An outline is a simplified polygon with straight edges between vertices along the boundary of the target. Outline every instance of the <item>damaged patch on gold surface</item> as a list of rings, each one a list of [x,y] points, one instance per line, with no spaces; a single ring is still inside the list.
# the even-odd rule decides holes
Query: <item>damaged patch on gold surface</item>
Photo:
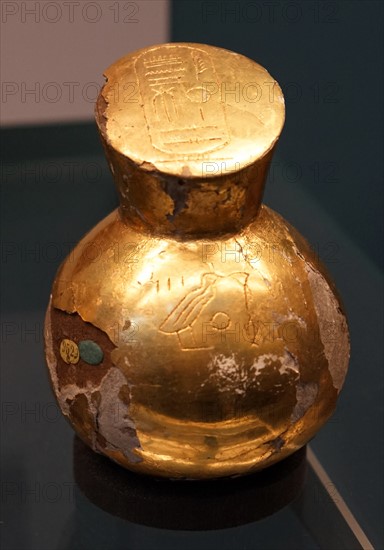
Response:
[[[244,361],[236,357],[234,353],[228,356],[221,354],[214,355],[208,363],[208,369],[210,372],[210,379],[216,384],[219,392],[226,391],[234,392],[239,395],[245,394],[250,388],[259,386],[264,372],[269,378],[274,370],[276,370],[276,380],[280,376],[287,374],[291,375],[295,380],[299,375],[299,366],[296,358],[286,350],[282,356],[274,354],[264,354],[255,356],[252,363],[246,366]]]
[[[59,345],[63,340],[60,336],[61,331],[71,331],[71,326],[74,333],[83,330],[85,334],[97,339],[101,337],[98,328],[84,322],[75,314],[68,314],[53,308],[50,301],[46,316],[45,333],[46,356],[55,394],[63,414],[69,418],[78,434],[96,451],[105,452],[119,450],[130,463],[140,462],[142,458],[133,451],[141,447],[136,432],[135,426],[129,415],[129,393],[123,390],[127,387],[127,382],[122,372],[111,364],[103,367],[106,373],[100,378],[96,370],[91,378],[92,368],[80,358],[76,365],[69,365],[61,355]],[[65,364],[67,369],[71,366],[75,370],[68,377],[66,382],[59,378],[59,368],[58,362]],[[81,368],[89,370],[81,373]],[[83,379],[88,371],[88,378]]]
[[[306,264],[306,268],[313,297],[314,305],[318,319],[319,328],[321,341],[323,345],[334,387],[340,392],[343,385],[348,366],[349,356],[349,340],[347,323],[345,317],[340,310],[338,303],[328,283],[322,275],[308,264]]]
[[[125,398],[121,396],[121,389],[126,387],[127,383],[126,379],[121,371],[113,366],[104,378],[100,386],[101,402],[98,411],[97,421],[99,430],[107,442],[107,448],[111,448],[116,450],[120,450],[130,462],[139,462],[143,459],[133,451],[142,448],[136,433],[135,426],[128,413],[128,406]]]
[[[68,414],[72,422],[81,438],[86,441],[95,449],[94,435],[96,430],[95,417],[90,410],[88,398],[84,393],[78,393],[72,398],[67,398],[66,401],[68,405]]]
[[[296,386],[296,396],[297,402],[292,413],[291,418],[291,422],[295,422],[304,416],[304,415],[314,403],[318,394],[318,385],[313,382],[304,383],[300,382]]]
[[[57,363],[56,357],[54,353],[53,346],[51,319],[52,295],[51,295],[46,313],[45,320],[44,330],[45,346],[45,354],[48,367],[53,388],[56,395],[58,394],[58,380],[57,373],[56,369]]]

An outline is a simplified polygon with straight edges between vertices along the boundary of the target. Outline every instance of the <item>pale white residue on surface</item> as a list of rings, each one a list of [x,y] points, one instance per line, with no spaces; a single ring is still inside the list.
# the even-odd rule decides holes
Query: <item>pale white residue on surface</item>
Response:
[[[210,372],[210,379],[217,385],[220,392],[231,391],[239,395],[245,393],[249,383],[249,376],[248,369],[245,368],[243,360],[238,361],[235,354],[233,353],[230,355],[219,354],[214,356],[208,364],[208,369]]]
[[[268,375],[268,369],[272,369],[276,367],[281,375],[292,374],[297,378],[299,377],[299,366],[296,358],[286,350],[283,355],[269,354],[264,354],[254,358],[253,363],[248,366],[245,364],[244,359],[237,359],[235,353],[229,355],[219,354],[212,357],[208,365],[208,369],[210,373],[210,379],[216,383],[220,391],[232,391],[239,395],[244,394],[249,386],[258,383],[257,378],[261,375]],[[202,386],[206,385],[203,382]]]
[[[234,353],[228,357],[223,354],[219,354],[213,357],[208,366],[210,370],[214,368],[218,372],[225,377],[230,376],[230,375],[238,372],[239,366],[235,357]]]
[[[286,374],[295,373],[295,375],[299,376],[299,364],[296,357],[292,354],[285,350],[284,355],[278,358],[280,359],[281,365],[279,369],[280,374]]]
[[[305,330],[307,329],[307,325],[306,321],[302,317],[298,315],[291,309],[289,309],[287,314],[283,314],[273,313],[273,319],[284,329],[287,325],[294,324],[298,325],[301,328]],[[288,297],[286,294],[284,298],[286,303],[288,303]]]
[[[273,354],[267,354],[256,357],[251,367],[251,369],[255,374],[257,376],[262,373],[265,368],[271,366],[272,363],[280,363],[278,370],[281,375],[293,373],[297,375],[299,374],[299,366],[296,358],[291,354],[285,350],[284,355],[280,356]]]
[[[293,322],[297,322],[301,327],[306,328],[307,328],[307,324],[305,320],[301,317],[299,316],[295,313],[291,311],[290,311],[288,315],[285,316],[285,321]]]
[[[264,355],[258,356],[258,357],[254,359],[253,363],[251,366],[251,371],[257,376],[261,374],[265,368],[269,366],[273,363],[279,361],[279,356],[274,354],[266,354]]]

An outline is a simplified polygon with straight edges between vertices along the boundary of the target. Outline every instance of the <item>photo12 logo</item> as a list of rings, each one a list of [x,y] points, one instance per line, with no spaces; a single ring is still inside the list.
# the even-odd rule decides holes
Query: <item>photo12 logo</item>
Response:
[[[139,23],[139,17],[140,7],[138,2],[110,1],[95,2],[87,1],[66,1],[62,2],[52,1],[32,1],[6,1],[1,3],[1,17],[2,23],[18,22],[23,24],[40,23],[56,24],[57,23],[68,23],[73,24],[80,21],[89,24],[94,24],[108,20],[114,23],[121,23],[128,24]]]

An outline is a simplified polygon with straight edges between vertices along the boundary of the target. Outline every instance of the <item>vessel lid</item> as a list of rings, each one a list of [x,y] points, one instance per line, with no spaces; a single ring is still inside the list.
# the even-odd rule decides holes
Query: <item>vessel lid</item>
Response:
[[[183,190],[182,205],[178,199],[180,179],[185,183],[193,182],[195,200],[197,188],[205,183],[217,186],[223,191],[223,186],[248,187],[252,181],[252,202],[255,210],[260,205],[268,161],[284,124],[284,99],[280,87],[268,72],[257,63],[239,54],[217,47],[191,43],[171,43],[141,49],[122,58],[105,71],[106,83],[100,93],[96,108],[96,118],[112,171],[115,177],[122,201],[122,206],[129,213],[130,206],[137,201],[138,193],[131,192],[138,178],[145,173],[148,191],[158,182],[171,199],[170,211],[165,214],[169,223],[175,221],[176,215],[184,219],[189,214],[183,211],[188,201]],[[235,205],[238,210],[243,206],[238,202],[250,198],[244,192]],[[194,209],[190,199],[188,208],[190,214]],[[143,203],[133,205],[142,211]],[[250,214],[249,206],[244,209]]]

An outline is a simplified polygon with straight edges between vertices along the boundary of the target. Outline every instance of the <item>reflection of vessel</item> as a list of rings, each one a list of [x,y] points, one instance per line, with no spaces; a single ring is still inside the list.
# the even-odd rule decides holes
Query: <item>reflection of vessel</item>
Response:
[[[108,80],[98,99],[96,115],[103,143],[120,194],[121,206],[86,235],[60,269],[54,285],[46,323],[47,358],[54,389],[62,409],[82,439],[95,450],[134,471],[178,478],[207,478],[249,473],[281,460],[303,446],[332,414],[347,370],[349,347],[346,321],[328,276],[302,237],[277,214],[260,203],[270,157],[284,122],[284,104],[280,87],[264,69],[244,57],[213,47],[190,44],[172,44],[147,48],[123,58],[105,72]],[[210,79],[202,83],[221,92],[204,97],[203,117],[188,94],[198,78]],[[135,79],[143,101],[125,103],[122,96],[115,97],[116,83],[123,89]],[[256,101],[250,94],[222,94],[236,83],[242,91],[251,81],[263,91]],[[172,77],[173,94],[164,98],[150,78],[167,78]],[[212,134],[212,149],[208,149],[204,123],[212,114],[220,131]],[[188,123],[194,127],[188,137],[173,134],[171,146],[164,141],[163,130],[177,132]],[[184,71],[173,71],[182,59]],[[90,247],[98,251],[96,258],[88,253]],[[216,166],[216,170],[204,170],[207,163]],[[168,70],[164,60],[173,62]],[[217,136],[223,136],[218,149]]]
[[[198,482],[168,480],[134,475],[90,451],[76,436],[74,442],[73,467],[76,484],[87,498],[100,509],[131,522],[161,529],[186,530],[198,531],[229,528],[260,520],[276,512],[293,501],[301,493],[307,468],[305,447],[268,469],[254,474],[247,478],[241,477]],[[108,518],[101,517],[103,525]]]

